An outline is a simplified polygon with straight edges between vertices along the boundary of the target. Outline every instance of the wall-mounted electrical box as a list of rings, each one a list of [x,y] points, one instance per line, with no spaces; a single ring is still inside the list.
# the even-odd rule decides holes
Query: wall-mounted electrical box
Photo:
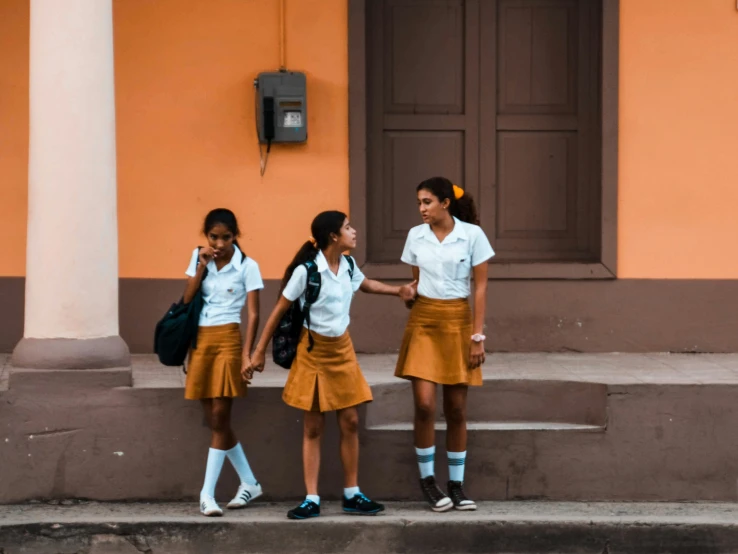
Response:
[[[260,73],[255,80],[257,107],[256,105],[259,142],[263,144],[280,143],[299,143],[307,141],[307,122],[306,79],[305,74],[299,72],[281,71]]]

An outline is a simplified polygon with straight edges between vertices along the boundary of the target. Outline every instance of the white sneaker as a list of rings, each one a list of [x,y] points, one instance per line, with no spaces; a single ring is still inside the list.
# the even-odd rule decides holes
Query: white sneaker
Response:
[[[235,496],[228,504],[226,508],[233,509],[237,509],[245,507],[252,501],[261,496],[263,492],[261,485],[257,483],[253,485],[245,483],[241,483]]]
[[[201,514],[205,516],[212,517],[222,516],[223,512],[213,497],[202,494],[200,496],[200,508]]]

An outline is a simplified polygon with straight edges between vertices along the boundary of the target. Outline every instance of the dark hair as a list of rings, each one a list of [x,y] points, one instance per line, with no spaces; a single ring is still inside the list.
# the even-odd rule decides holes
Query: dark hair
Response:
[[[450,202],[449,210],[450,214],[467,223],[478,225],[479,221],[476,207],[472,196],[466,191],[461,198],[456,199],[454,191],[454,184],[448,179],[444,177],[433,177],[420,183],[415,191],[426,190],[430,192],[442,202],[449,198]]]
[[[241,233],[238,224],[235,214],[230,210],[223,208],[218,208],[210,211],[205,218],[203,226],[203,233],[206,237],[213,227],[219,224],[223,225],[234,235],[234,243],[241,251],[241,248],[237,240]]]
[[[340,234],[341,229],[347,217],[345,213],[338,211],[326,211],[317,215],[312,222],[311,227],[311,233],[315,243],[311,240],[306,241],[298,251],[291,262],[286,269],[281,284],[281,290],[283,290],[291,278],[294,271],[297,267],[304,263],[315,259],[319,251],[328,247],[331,242],[331,234]]]

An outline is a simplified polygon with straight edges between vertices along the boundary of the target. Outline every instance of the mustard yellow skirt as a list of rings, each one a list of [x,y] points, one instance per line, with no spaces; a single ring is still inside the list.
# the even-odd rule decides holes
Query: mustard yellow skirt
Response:
[[[283,393],[283,401],[290,406],[306,411],[326,412],[352,407],[372,400],[372,393],[362,373],[348,331],[339,337],[326,337],[313,332],[314,346],[311,352],[306,351],[309,344],[307,331],[303,330],[296,354]]]
[[[246,386],[241,377],[242,352],[241,331],[237,323],[223,325],[203,327],[199,327],[197,341],[197,348],[190,350],[185,389],[185,398],[193,400],[228,397],[241,397],[246,395]]]
[[[444,385],[452,385],[463,384],[473,386],[481,386],[483,382],[481,368],[469,369],[469,357],[473,325],[470,306],[466,299],[441,300],[418,297],[413,305],[405,331],[395,372],[395,376],[408,379],[417,378]]]

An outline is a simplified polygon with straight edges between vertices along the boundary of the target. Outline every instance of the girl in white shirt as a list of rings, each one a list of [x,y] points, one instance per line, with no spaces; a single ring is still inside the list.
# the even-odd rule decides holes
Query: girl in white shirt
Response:
[[[413,277],[418,281],[418,298],[414,301],[403,339],[395,375],[412,381],[415,410],[414,438],[422,491],[434,511],[445,511],[449,509],[476,510],[476,504],[466,497],[463,488],[467,438],[466,427],[466,403],[468,386],[482,386],[481,365],[485,360],[484,328],[487,282],[487,263],[494,253],[486,236],[479,226],[474,202],[470,196],[446,178],[436,177],[422,182],[417,188],[418,207],[424,223],[410,230],[401,260],[412,266]],[[447,447],[449,468],[448,497],[436,484],[434,472],[436,387],[443,384],[443,412],[447,425]],[[474,278],[474,312],[473,317],[468,301],[472,273]]]
[[[400,287],[387,285],[366,278],[351,257],[351,264],[342,253],[356,247],[356,231],[351,227],[345,214],[336,210],[319,214],[312,223],[312,239],[303,245],[285,272],[282,293],[263,331],[251,359],[253,369],[263,371],[266,348],[282,317],[298,298],[303,306],[308,278],[304,262],[314,261],[321,278],[320,292],[316,301],[310,308],[309,332],[304,328],[283,394],[286,404],[304,411],[303,458],[307,497],[299,506],[287,512],[290,519],[304,519],[320,516],[320,499],[318,489],[321,438],[324,426],[325,412],[336,411],[340,430],[340,449],[344,472],[343,510],[348,513],[370,515],[382,511],[384,506],[367,498],[358,488],[359,426],[357,406],[372,399],[371,391],[361,372],[347,328],[352,297],[357,290],[376,294],[397,295],[409,302],[415,295],[414,283]]]
[[[215,209],[206,216],[203,229],[209,246],[194,250],[187,271],[188,280],[184,298],[185,303],[191,302],[200,287],[202,287],[203,305],[199,321],[197,348],[190,351],[184,398],[201,401],[211,432],[211,440],[204,482],[200,495],[200,512],[207,516],[219,516],[223,513],[214,498],[216,484],[226,457],[231,461],[241,480],[241,485],[227,508],[241,508],[262,494],[262,489],[254,476],[241,445],[237,440],[231,428],[231,410],[233,398],[245,396],[248,381],[242,378],[250,364],[249,356],[257,333],[259,308],[259,292],[263,287],[258,264],[241,252],[236,239],[240,233],[235,215],[228,209]],[[245,340],[242,348],[240,327],[242,310],[248,302],[248,320]]]

